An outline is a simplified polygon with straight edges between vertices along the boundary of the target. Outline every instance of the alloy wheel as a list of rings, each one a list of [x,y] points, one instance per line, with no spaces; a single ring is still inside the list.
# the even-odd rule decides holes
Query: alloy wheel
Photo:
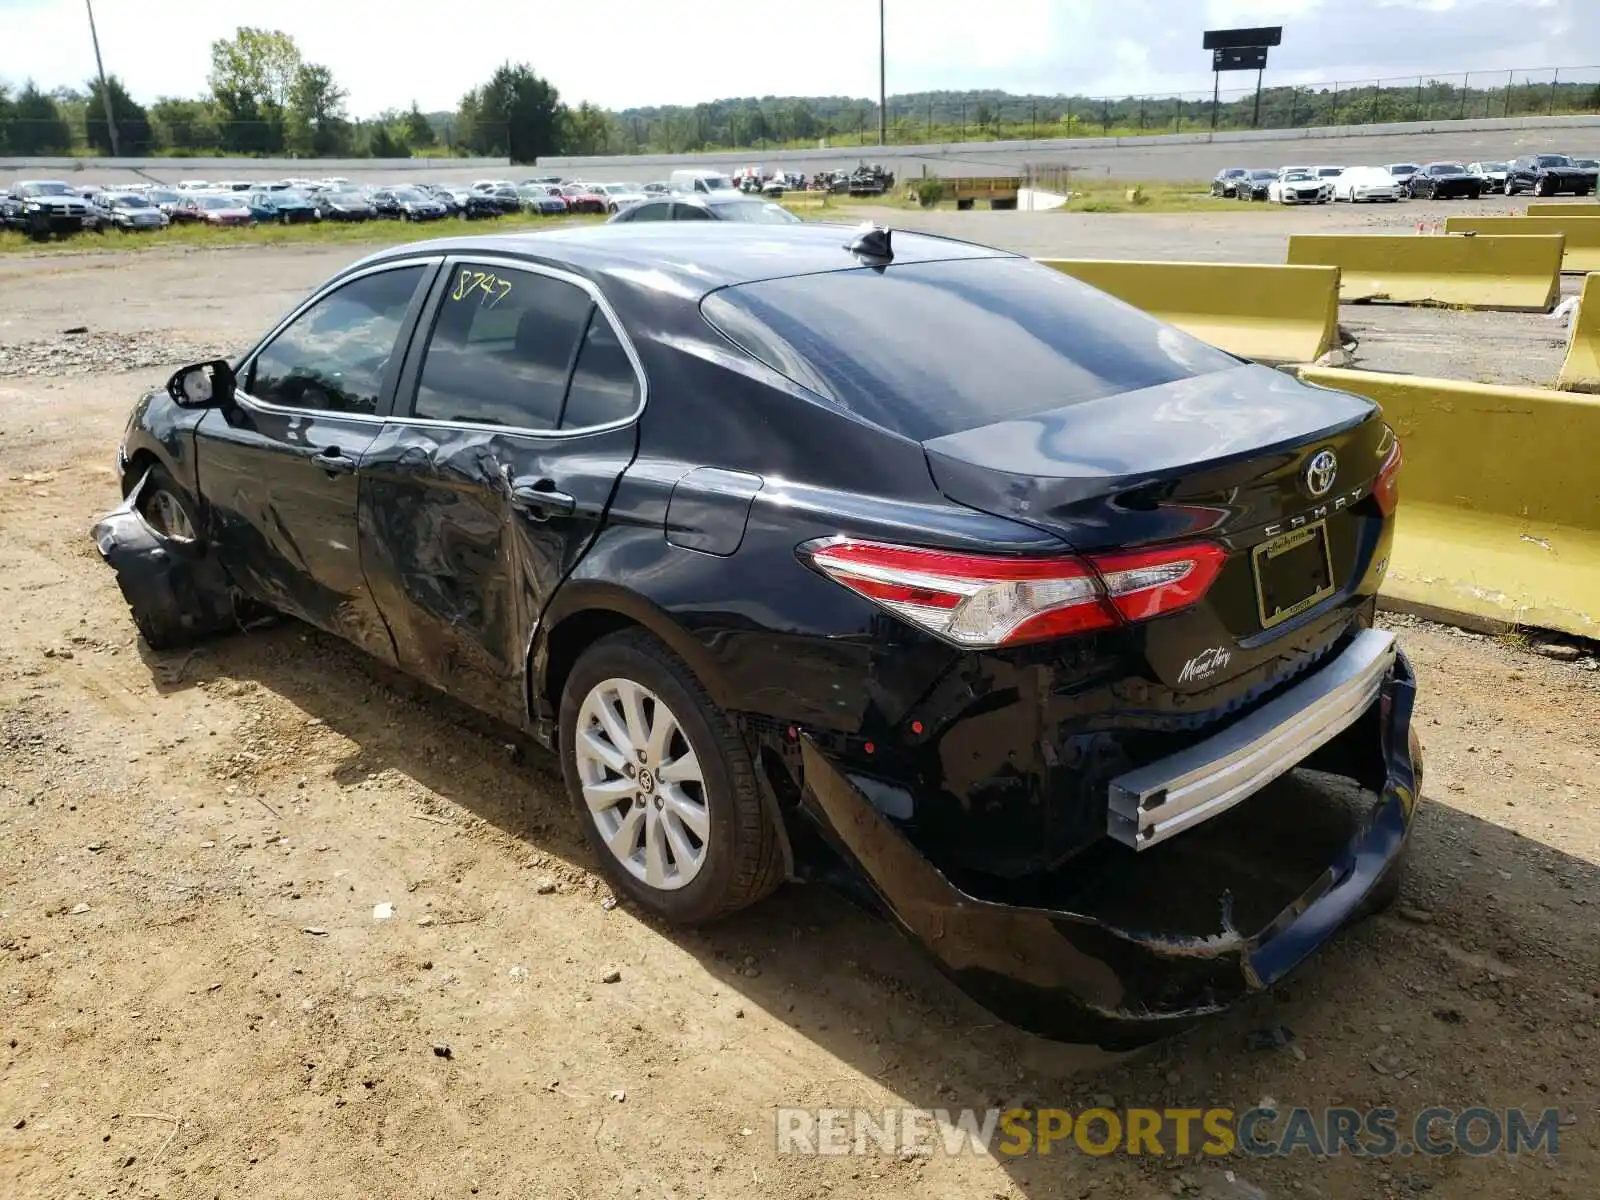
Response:
[[[573,747],[586,808],[607,848],[630,874],[651,888],[669,891],[688,886],[706,863],[710,834],[710,815],[704,775],[695,751],[677,717],[655,692],[627,678],[610,678],[595,685],[584,698],[577,717]]]

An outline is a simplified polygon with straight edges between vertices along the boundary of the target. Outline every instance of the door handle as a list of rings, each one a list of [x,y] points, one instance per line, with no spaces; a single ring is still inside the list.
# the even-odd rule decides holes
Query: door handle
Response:
[[[345,474],[354,472],[357,464],[354,459],[345,456],[339,446],[333,446],[311,456],[311,462],[321,469],[331,474]]]
[[[547,479],[541,479],[534,482],[518,482],[512,485],[511,499],[514,506],[521,510],[544,517],[555,515],[570,516],[576,512],[577,502],[573,496],[555,489],[554,481]]]

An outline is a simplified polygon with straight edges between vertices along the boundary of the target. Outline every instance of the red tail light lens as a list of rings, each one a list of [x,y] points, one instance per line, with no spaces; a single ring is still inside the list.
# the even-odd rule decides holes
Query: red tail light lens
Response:
[[[1022,644],[1110,628],[1122,620],[1144,620],[1191,605],[1206,593],[1226,557],[1222,547],[1201,543],[1093,557],[1012,558],[941,551],[845,539],[816,543],[806,551],[811,562],[827,576],[912,623],[965,647],[987,647]]]
[[[1398,501],[1398,476],[1403,460],[1401,444],[1398,438],[1394,437],[1392,446],[1381,468],[1374,486],[1374,496],[1380,510],[1386,517],[1394,512]]]

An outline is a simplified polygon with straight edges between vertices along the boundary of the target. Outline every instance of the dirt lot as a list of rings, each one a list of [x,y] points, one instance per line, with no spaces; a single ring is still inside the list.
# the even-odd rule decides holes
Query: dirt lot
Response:
[[[111,453],[136,391],[161,377],[164,351],[235,347],[336,266],[347,251],[29,258],[0,265],[0,517],[0,1193],[7,1196],[812,1197],[1521,1197],[1594,1196],[1600,1028],[1600,816],[1591,804],[1600,756],[1600,670],[1541,658],[1501,640],[1398,621],[1418,670],[1428,771],[1411,875],[1399,910],[1345,933],[1287,986],[1150,1053],[1127,1059],[1041,1042],[999,1026],[936,975],[890,930],[825,890],[797,886],[707,933],[670,932],[608,902],[545,756],[307,628],[285,624],[165,656],[143,650],[85,530],[116,497]],[[958,1108],[1002,1103],[1230,1106],[1242,1110],[1269,1096],[1281,1104],[1559,1108],[1560,1156],[1195,1161],[1084,1157],[779,1157],[774,1148],[776,1105]],[[1250,1035],[1283,1025],[1292,1045],[1252,1051]],[[81,324],[100,342],[81,353],[60,330]],[[152,366],[112,373],[135,352]]]

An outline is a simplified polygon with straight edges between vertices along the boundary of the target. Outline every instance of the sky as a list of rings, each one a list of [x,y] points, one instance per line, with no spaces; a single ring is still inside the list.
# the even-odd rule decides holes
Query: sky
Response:
[[[526,61],[572,104],[587,100],[609,108],[698,102],[731,96],[828,95],[875,97],[878,83],[878,0],[692,0],[596,0],[532,5],[495,0],[271,0],[207,0],[172,11],[151,0],[95,0],[104,63],[141,102],[205,92],[210,43],[244,24],[268,25],[293,35],[307,60],[331,66],[355,117],[419,103],[425,111],[448,109],[503,61]],[[1419,74],[1586,66],[1583,77],[1600,81],[1600,0],[983,0],[885,0],[888,92],[994,87],[1016,93],[1113,95],[1209,92],[1212,78],[1200,34],[1207,28],[1283,24],[1283,44],[1271,51],[1268,84],[1363,80]],[[82,0],[0,0],[0,81],[82,87],[95,71]],[[1234,74],[1223,85],[1254,83]]]

